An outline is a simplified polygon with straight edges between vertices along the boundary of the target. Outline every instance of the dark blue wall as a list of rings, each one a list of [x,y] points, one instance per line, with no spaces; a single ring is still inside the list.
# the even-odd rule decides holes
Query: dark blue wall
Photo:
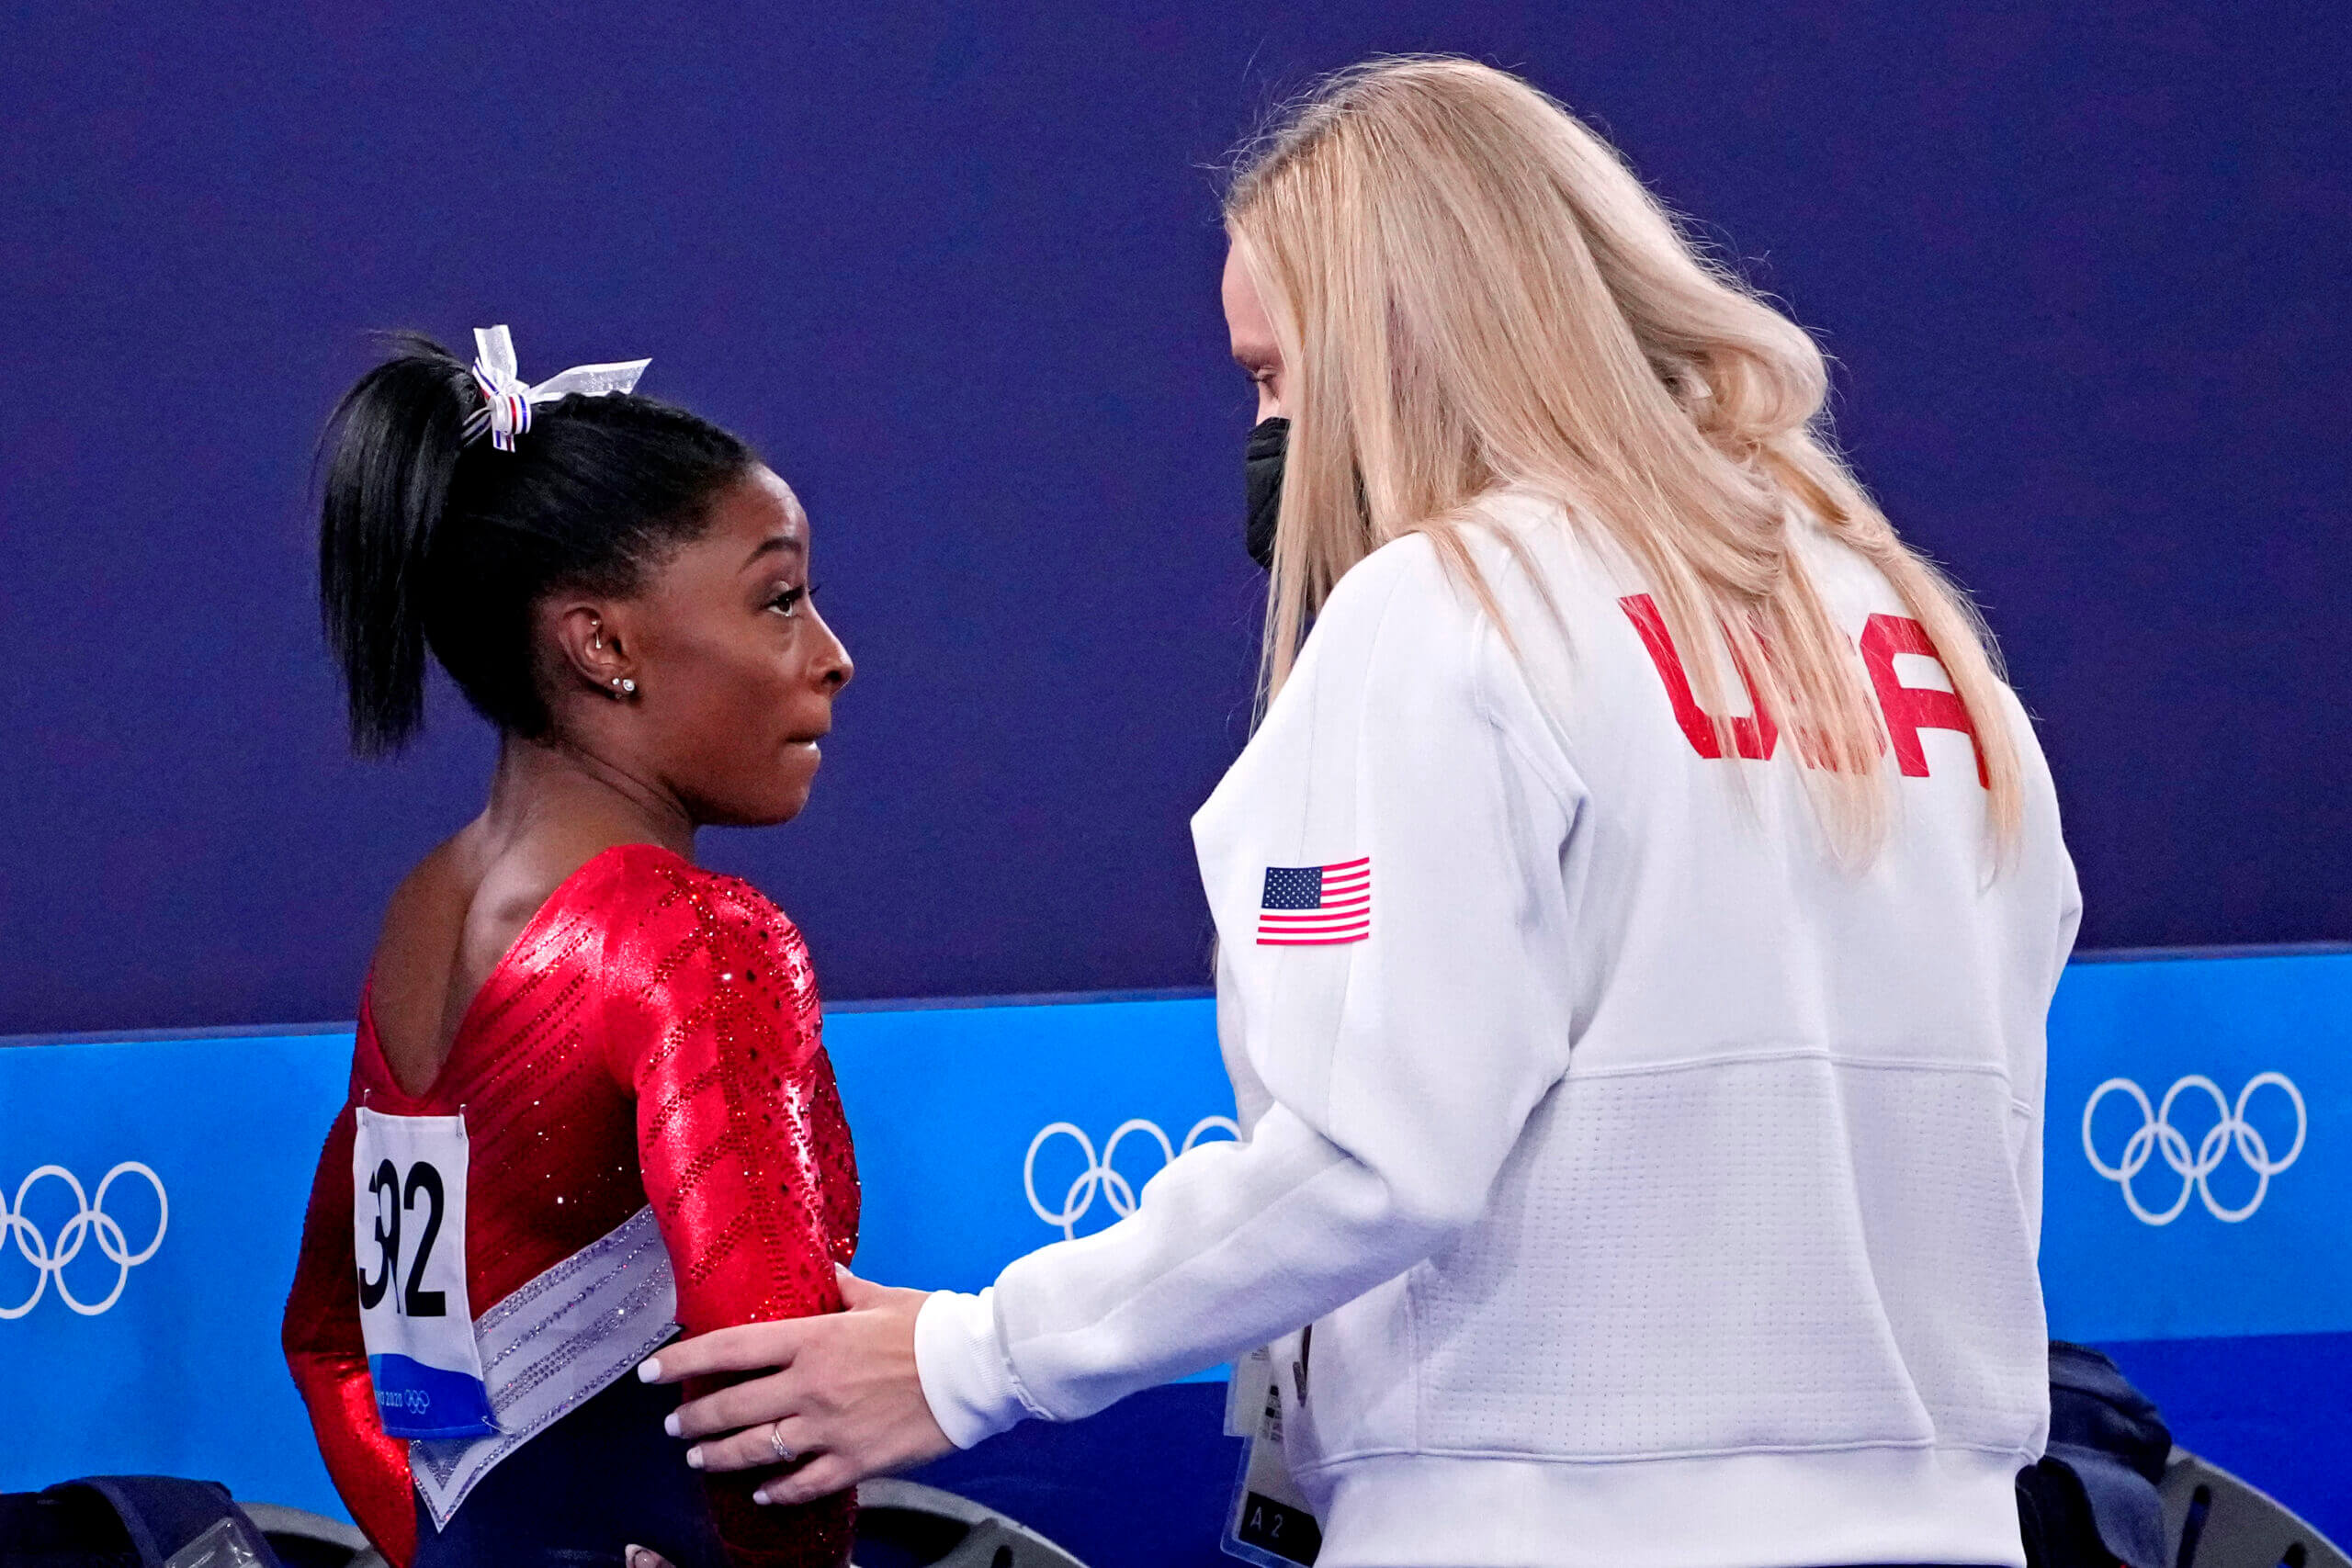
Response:
[[[334,396],[367,364],[366,328],[514,323],[526,377],[582,360],[652,355],[648,388],[745,430],[809,502],[828,607],[861,662],[813,808],[789,829],[710,842],[803,919],[836,998],[1182,985],[1201,980],[1206,935],[1183,823],[1244,736],[1255,616],[1237,513],[1245,389],[1223,358],[1212,162],[1277,93],[1374,50],[1449,48],[1521,68],[1604,124],[1669,201],[1702,217],[1841,361],[1840,429],[1898,521],[1981,593],[2048,735],[2089,900],[2085,942],[2104,946],[2352,938],[2345,848],[2346,270],[2352,244],[2341,10],[2274,5],[2060,6],[1793,5],[1210,6],[709,7],[701,22],[599,1],[535,8],[16,6],[0,25],[0,337],[11,371],[0,431],[0,1032],[348,1017],[382,897],[408,863],[476,808],[490,743],[454,702],[419,751],[392,767],[351,762],[313,621],[305,491],[310,441]]]

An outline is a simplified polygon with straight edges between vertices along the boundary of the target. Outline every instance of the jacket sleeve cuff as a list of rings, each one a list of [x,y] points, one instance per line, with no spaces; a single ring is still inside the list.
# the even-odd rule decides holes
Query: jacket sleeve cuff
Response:
[[[915,1354],[922,1392],[943,1433],[961,1450],[1012,1427],[1031,1413],[998,1340],[992,1287],[974,1295],[942,1291],[931,1293],[920,1310],[915,1326]]]

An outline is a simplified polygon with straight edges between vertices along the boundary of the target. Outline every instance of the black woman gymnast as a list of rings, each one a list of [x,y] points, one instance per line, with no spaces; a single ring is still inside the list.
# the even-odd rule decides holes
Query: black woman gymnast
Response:
[[[502,740],[482,813],[424,859],[392,897],[360,1008],[349,1098],[321,1157],[283,1335],[333,1479],[372,1541],[404,1568],[619,1562],[638,1545],[696,1568],[843,1563],[854,1520],[846,1493],[793,1507],[755,1506],[748,1479],[695,1476],[662,1425],[677,1398],[625,1374],[672,1334],[835,1311],[860,1207],[851,1144],[820,1035],[819,990],[794,924],[752,887],[693,863],[698,827],[781,824],[804,807],[851,659],[809,600],[810,524],[790,490],[739,439],[694,415],[631,392],[643,363],[582,367],[529,387],[503,327],[480,332],[474,365],[413,336],[347,394],[331,423],[320,544],[324,614],[361,752],[394,750],[421,728],[428,650]]]

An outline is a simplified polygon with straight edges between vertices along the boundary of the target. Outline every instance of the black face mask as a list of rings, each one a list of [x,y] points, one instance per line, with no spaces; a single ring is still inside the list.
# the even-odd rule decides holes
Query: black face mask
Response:
[[[1261,569],[1272,570],[1290,423],[1287,418],[1276,417],[1262,421],[1250,431],[1246,448],[1247,505],[1245,542],[1249,554]]]

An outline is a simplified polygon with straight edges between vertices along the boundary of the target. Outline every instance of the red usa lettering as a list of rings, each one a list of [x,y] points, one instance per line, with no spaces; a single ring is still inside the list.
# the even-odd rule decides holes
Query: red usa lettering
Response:
[[[1619,603],[1634,625],[1662,679],[1679,728],[1701,757],[1713,760],[1722,758],[1721,725],[1701,708],[1662,615],[1648,594],[1622,597]],[[1743,759],[1769,761],[1777,748],[1778,729],[1754,683],[1751,672],[1742,664],[1738,671],[1749,694],[1753,716],[1736,716],[1729,722],[1735,748]]]
[[[1990,787],[1983,747],[1967,709],[1954,691],[1904,685],[1894,670],[1894,659],[1908,654],[1940,660],[1921,624],[1907,617],[1875,613],[1867,621],[1859,647],[1902,775],[1925,778],[1931,773],[1918,736],[1921,729],[1947,729],[1967,734],[1975,753],[1979,786]],[[1723,757],[1722,734],[1726,725],[1701,708],[1661,613],[1648,594],[1635,594],[1619,599],[1658,673],[1680,729],[1700,757],[1713,760]],[[1727,727],[1738,756],[1769,761],[1776,750],[1779,728],[1744,664],[1738,669],[1754,714],[1730,717]]]
[[[1911,654],[1935,660],[1939,669],[1944,667],[1923,626],[1912,618],[1873,614],[1866,623],[1860,649],[1874,687],[1901,773],[1924,778],[1930,771],[1917,735],[1922,728],[1941,728],[1967,734],[1974,752],[1979,786],[1990,787],[1984,749],[1964,703],[1953,691],[1902,685],[1893,664],[1897,655]]]

